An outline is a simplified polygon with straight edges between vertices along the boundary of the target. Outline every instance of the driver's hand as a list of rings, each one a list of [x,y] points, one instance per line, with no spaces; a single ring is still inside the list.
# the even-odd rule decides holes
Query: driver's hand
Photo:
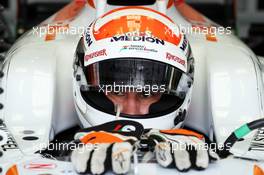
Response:
[[[207,147],[211,147],[205,143],[204,136],[189,130],[181,129],[176,129],[172,130],[152,130],[148,133],[149,141],[154,145],[154,149],[157,161],[162,167],[174,167],[181,172],[185,172],[191,169],[191,168],[199,170],[206,169],[208,166],[210,161],[219,159],[219,156],[211,149]]]
[[[83,146],[79,147],[72,152],[71,157],[71,161],[74,165],[75,169],[78,173],[101,174],[105,173],[106,171],[111,170],[116,174],[124,174],[129,172],[131,163],[131,159],[133,152],[135,148],[134,146],[137,140],[137,137],[130,137],[115,133],[101,131],[97,132],[93,131],[88,133],[79,140],[83,143]]]

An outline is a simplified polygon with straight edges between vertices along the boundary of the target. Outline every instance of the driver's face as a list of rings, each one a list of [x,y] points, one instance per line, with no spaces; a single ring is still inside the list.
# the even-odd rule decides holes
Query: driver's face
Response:
[[[122,107],[121,113],[127,114],[130,115],[141,115],[148,114],[150,105],[160,100],[161,96],[161,94],[159,93],[155,93],[148,95],[142,94],[144,93],[128,92],[124,93],[118,92],[120,93],[112,93],[114,92],[106,94],[107,98],[111,100],[115,105],[118,105]]]

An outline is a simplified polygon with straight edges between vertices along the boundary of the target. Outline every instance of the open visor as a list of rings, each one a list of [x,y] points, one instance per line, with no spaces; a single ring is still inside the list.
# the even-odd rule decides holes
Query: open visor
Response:
[[[146,91],[151,92],[159,92],[176,96],[182,99],[184,99],[187,92],[191,85],[193,80],[182,71],[170,65],[160,62],[147,59],[137,58],[116,58],[102,61],[92,64],[84,68],[84,72],[87,81],[87,85],[82,90],[92,91],[97,90],[103,90],[106,92],[114,91],[131,92],[142,92]]]

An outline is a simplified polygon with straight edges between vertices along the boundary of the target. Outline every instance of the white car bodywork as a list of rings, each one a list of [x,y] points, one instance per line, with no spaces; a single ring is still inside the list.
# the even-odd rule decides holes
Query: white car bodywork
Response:
[[[6,59],[3,68],[4,75],[1,79],[1,87],[5,90],[0,96],[0,103],[4,105],[0,113],[0,119],[3,119],[9,132],[9,141],[14,139],[17,144],[14,148],[5,150],[3,155],[0,159],[0,164],[5,172],[15,163],[20,174],[30,175],[42,173],[65,174],[74,174],[70,163],[56,161],[35,157],[34,153],[42,148],[52,140],[56,134],[77,124],[77,117],[73,102],[72,85],[73,70],[72,66],[77,45],[80,38],[80,34],[59,34],[50,36],[44,35],[40,37],[35,28],[27,33],[16,42],[6,55]],[[263,58],[257,58],[251,50],[233,35],[216,35],[216,41],[208,39],[206,35],[187,34],[195,60],[195,78],[192,101],[187,120],[185,124],[207,135],[211,139],[215,138],[218,143],[223,143],[228,136],[237,128],[246,123],[263,117],[263,64]],[[104,8],[98,4],[88,1],[76,0],[68,6],[42,23],[38,27],[73,27],[86,28],[98,15],[119,7],[108,5]],[[253,165],[257,162],[236,159],[229,157],[210,166],[208,170],[201,172],[192,171],[188,174],[248,174],[253,173]],[[166,13],[176,24],[191,27],[199,22],[191,20],[181,14],[176,6],[172,5],[167,9],[155,4],[147,7]],[[176,170],[167,170],[152,164],[140,164],[139,173],[154,171],[152,174],[175,174]],[[36,171],[32,168],[26,169],[26,164],[35,163],[42,164],[46,162],[50,162],[57,165],[49,169],[41,168]],[[206,21],[198,25],[210,26],[215,24],[203,16]],[[77,5],[77,10],[69,9],[73,4]],[[262,151],[257,151],[256,154],[263,155]],[[264,167],[264,163],[259,162],[258,165]],[[250,143],[243,146],[249,147]],[[2,126],[1,130],[7,130]],[[239,167],[236,171],[233,167]],[[98,7],[94,9],[93,4]],[[9,143],[1,143],[6,145]]]

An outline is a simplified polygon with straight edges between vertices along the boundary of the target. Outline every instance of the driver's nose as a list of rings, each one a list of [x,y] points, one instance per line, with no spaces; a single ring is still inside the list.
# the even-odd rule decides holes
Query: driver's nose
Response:
[[[134,116],[138,115],[142,115],[149,114],[149,109],[152,104],[159,101],[161,97],[161,94],[152,94],[147,95],[147,96],[141,93],[131,92],[127,92],[129,93],[110,93],[106,94],[107,98],[111,100],[114,104],[115,105],[119,106],[121,110],[121,113],[129,115],[134,115]]]
[[[126,96],[126,100],[124,100],[122,104],[120,104],[122,108],[122,113],[130,115],[141,115],[148,114],[149,112],[149,105],[143,104],[140,98],[137,94],[138,93],[128,93]]]

